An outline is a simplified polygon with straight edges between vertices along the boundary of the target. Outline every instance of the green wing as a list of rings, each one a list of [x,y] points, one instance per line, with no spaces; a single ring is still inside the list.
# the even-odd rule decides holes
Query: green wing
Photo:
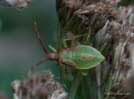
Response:
[[[99,64],[105,59],[103,55],[97,50],[92,47],[83,45],[81,45],[77,46],[74,50],[64,50],[61,55],[60,57],[63,61],[64,60],[71,62],[76,65],[75,68],[80,69],[87,69],[97,66]]]
[[[76,68],[81,69],[87,69],[97,66],[99,64],[105,59],[103,55],[101,55],[101,53],[97,50],[92,47],[88,46],[80,45],[82,46],[78,46],[77,48],[77,52],[76,54],[78,53],[80,55],[75,55],[78,56],[79,56],[80,59],[79,60],[75,60],[75,62],[77,66]],[[89,59],[82,59],[82,56],[83,54],[88,57],[89,56],[93,57],[92,58],[92,59],[87,60]],[[82,53],[79,53],[78,52],[80,52]]]

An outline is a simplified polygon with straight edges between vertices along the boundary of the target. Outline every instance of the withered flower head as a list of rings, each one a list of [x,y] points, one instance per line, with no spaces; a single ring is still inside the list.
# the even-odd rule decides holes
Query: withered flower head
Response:
[[[54,80],[53,75],[50,71],[43,71],[43,72],[39,74],[33,75],[29,78],[26,78],[20,81],[14,81],[11,85],[13,89],[14,93],[14,97],[17,97],[14,99],[65,99],[67,95],[64,91],[60,84]]]
[[[105,0],[111,4],[117,4],[122,0]]]
[[[86,6],[82,6],[81,8],[74,12],[74,16],[75,15],[82,19],[83,25],[85,25],[85,27],[90,28],[92,28],[93,33],[94,32],[98,32],[105,24],[108,20],[115,20],[117,18],[117,14],[116,16],[117,12],[116,9],[111,5],[107,3],[99,2],[98,3],[92,4]]]
[[[1,0],[0,3],[1,4],[11,6],[18,8],[23,8],[27,7],[28,3],[32,0]]]

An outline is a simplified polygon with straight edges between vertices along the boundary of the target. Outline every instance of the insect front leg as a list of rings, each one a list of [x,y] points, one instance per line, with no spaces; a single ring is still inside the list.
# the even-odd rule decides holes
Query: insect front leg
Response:
[[[64,48],[67,48],[69,46],[74,46],[75,44],[75,37],[73,37],[71,38],[63,39],[63,44]]]
[[[63,44],[64,48],[67,48],[67,44],[66,39],[63,39]]]
[[[66,43],[68,41],[70,41],[70,46],[74,46],[79,45],[79,42],[76,40],[79,38],[81,38],[88,35],[89,34],[86,34],[82,35],[78,35],[71,37],[73,38],[65,39]],[[67,43],[66,44],[67,46]]]

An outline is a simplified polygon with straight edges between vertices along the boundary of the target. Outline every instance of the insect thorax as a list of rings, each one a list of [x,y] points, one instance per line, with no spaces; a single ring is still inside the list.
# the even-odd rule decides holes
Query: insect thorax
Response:
[[[58,59],[58,53],[49,53],[49,55],[47,55],[51,58],[49,59]]]

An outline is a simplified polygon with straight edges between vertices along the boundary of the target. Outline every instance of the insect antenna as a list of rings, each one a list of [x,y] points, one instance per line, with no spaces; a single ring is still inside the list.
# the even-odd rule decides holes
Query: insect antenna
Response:
[[[29,76],[33,70],[42,63],[46,61],[47,60],[49,60],[49,57],[47,57],[43,59],[42,60],[35,64],[29,69],[28,74]]]
[[[35,22],[34,24],[35,32],[40,43],[44,52],[48,55],[48,51],[47,50],[43,44],[43,43],[40,37],[37,27],[37,23]]]

